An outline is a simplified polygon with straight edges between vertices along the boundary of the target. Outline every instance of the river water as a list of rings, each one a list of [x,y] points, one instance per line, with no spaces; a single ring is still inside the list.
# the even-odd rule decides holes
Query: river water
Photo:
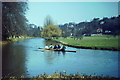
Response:
[[[52,74],[55,72],[61,72],[66,71],[67,74],[71,74],[70,73],[74,74],[78,72],[82,75],[84,74],[89,75],[98,75],[115,77],[119,77],[118,72],[119,71],[118,66],[119,66],[118,63],[119,52],[117,51],[98,50],[83,49],[79,49],[71,47],[67,47],[67,50],[75,50],[78,52],[59,52],[43,50],[38,50],[38,48],[44,48],[46,44],[47,45],[54,44],[59,44],[51,41],[47,41],[42,38],[32,38],[34,39],[29,39],[16,42],[8,44],[8,45],[2,47],[2,76],[15,76],[19,77],[22,75],[24,75],[26,77],[31,77],[39,75],[44,73],[45,72],[48,74]]]

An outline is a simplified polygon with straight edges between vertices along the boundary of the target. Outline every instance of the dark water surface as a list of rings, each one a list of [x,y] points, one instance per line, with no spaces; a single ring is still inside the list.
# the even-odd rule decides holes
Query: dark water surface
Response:
[[[76,53],[72,52],[64,52],[66,53],[60,52],[50,51],[42,50],[38,50],[38,48],[44,48],[45,45],[54,44],[58,44],[51,41],[47,41],[42,38],[36,38],[32,39],[29,39],[12,43],[9,44],[5,46],[3,46],[2,51],[2,70],[3,76],[19,76],[23,75],[27,77],[30,77],[39,75],[44,73],[45,72],[48,74],[52,74],[55,72],[61,72],[66,71],[68,75],[69,74],[72,73],[74,74],[78,72],[82,74],[93,75],[93,74],[107,76],[115,77],[119,77],[118,74],[118,62],[119,52],[117,51],[98,50],[83,49],[79,49],[70,47],[67,47],[67,50],[74,50],[78,51]]]

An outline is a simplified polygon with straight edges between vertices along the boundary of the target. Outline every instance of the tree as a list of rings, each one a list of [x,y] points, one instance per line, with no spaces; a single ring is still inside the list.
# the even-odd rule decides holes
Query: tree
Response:
[[[9,37],[12,36],[17,36],[24,35],[26,31],[26,30],[27,22],[26,24],[27,20],[25,16],[25,13],[27,10],[28,9],[27,2],[3,2],[2,5],[2,39],[5,40]]]
[[[43,36],[46,37],[50,37],[48,38],[53,37],[57,37],[61,36],[62,31],[61,30],[58,26],[53,25],[49,25],[45,27],[42,33]]]
[[[45,19],[43,33],[42,31],[42,36],[45,37],[50,37],[48,38],[53,37],[57,37],[61,36],[62,31],[61,30],[58,26],[53,25],[53,23],[52,18],[48,15]]]
[[[44,23],[44,27],[48,26],[49,25],[53,25],[53,22],[51,16],[47,15],[49,16],[46,16]]]
[[[29,24],[28,28],[27,29],[27,36],[36,37],[41,37],[42,27],[38,26],[34,24]]]

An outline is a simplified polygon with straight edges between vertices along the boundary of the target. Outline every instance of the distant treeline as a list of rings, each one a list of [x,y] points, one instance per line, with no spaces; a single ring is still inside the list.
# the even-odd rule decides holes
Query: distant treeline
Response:
[[[59,26],[62,30],[62,36],[65,37],[71,36],[76,37],[80,37],[81,35],[90,36],[92,35],[90,34],[104,34],[116,36],[116,35],[120,35],[120,30],[119,32],[120,28],[120,15],[116,17],[112,17],[110,18],[104,17],[103,19],[95,18],[91,21],[89,22],[81,22],[77,24],[72,22],[73,23],[67,23],[63,25],[59,25]]]
[[[29,9],[27,3],[28,2],[2,2],[2,40],[6,40],[10,37],[16,38],[16,37],[20,38],[20,36],[24,36],[37,37],[44,37],[42,36],[51,37],[61,37],[59,36],[65,37],[69,37],[71,36],[76,38],[76,37],[78,38],[84,35],[89,36],[92,34],[103,34],[112,35],[117,36],[115,35],[120,35],[120,30],[119,32],[120,26],[119,28],[120,20],[120,15],[116,17],[112,17],[110,18],[104,17],[103,19],[95,18],[92,21],[88,22],[81,22],[77,24],[75,23],[67,23],[63,25],[57,25],[61,28],[58,28],[52,25],[51,24],[52,22],[52,20],[48,18],[46,18],[46,22],[45,25],[46,25],[50,24],[51,25],[51,27],[43,27],[37,26],[34,24],[32,24],[28,23],[28,21],[25,15],[27,10]],[[46,35],[43,34],[47,33],[46,34]],[[57,32],[60,31],[62,32]],[[58,35],[59,34],[61,35]]]

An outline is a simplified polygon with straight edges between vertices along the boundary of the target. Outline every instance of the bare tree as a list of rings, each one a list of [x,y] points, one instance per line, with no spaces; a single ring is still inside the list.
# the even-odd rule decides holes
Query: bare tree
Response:
[[[49,15],[47,16],[46,17],[44,23],[44,27],[48,26],[49,25],[53,25],[53,21],[50,15]]]

